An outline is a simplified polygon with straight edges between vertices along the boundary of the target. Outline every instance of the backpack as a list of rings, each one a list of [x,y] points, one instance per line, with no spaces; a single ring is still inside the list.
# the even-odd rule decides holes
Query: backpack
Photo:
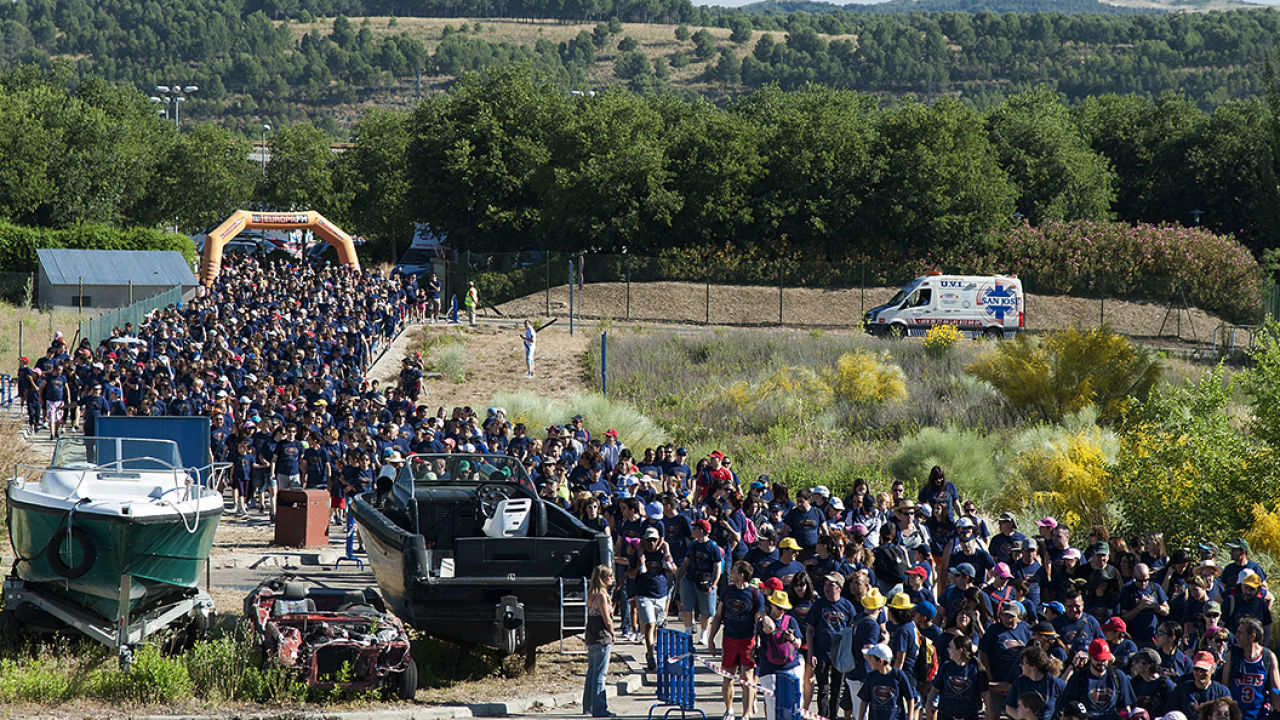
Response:
[[[856,667],[856,660],[853,650],[853,639],[854,631],[852,626],[846,626],[837,631],[833,638],[830,653],[833,668],[839,673],[848,673]]]
[[[747,545],[754,545],[758,538],[758,530],[754,522],[744,514],[745,522],[745,526],[742,539]]]
[[[795,623],[790,615],[783,615],[777,626],[776,633],[763,635],[762,647],[765,658],[776,667],[785,667],[795,660],[797,656],[797,651],[794,644],[783,639],[783,633]]]
[[[938,672],[939,664],[937,649],[933,641],[923,634],[918,627],[915,629],[918,648],[918,653],[914,669],[916,683],[931,683]]]

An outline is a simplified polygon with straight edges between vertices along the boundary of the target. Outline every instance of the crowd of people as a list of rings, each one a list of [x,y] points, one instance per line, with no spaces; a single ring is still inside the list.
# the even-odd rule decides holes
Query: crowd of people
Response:
[[[583,711],[609,717],[603,689],[616,614],[623,637],[643,643],[652,668],[657,627],[679,623],[742,684],[741,713],[733,712],[737,683],[724,681],[725,720],[753,715],[755,683],[768,687],[783,672],[802,682],[804,706],[831,720],[921,720],[1073,719],[1262,720],[1276,706],[1280,670],[1270,649],[1272,595],[1245,539],[1218,546],[1167,549],[1159,535],[1113,538],[1104,527],[1091,527],[1082,543],[1051,516],[1025,529],[1007,512],[990,521],[935,467],[912,499],[901,481],[880,493],[858,478],[842,496],[822,486],[796,491],[765,476],[740,478],[731,458],[718,451],[696,460],[671,443],[633,453],[612,429],[595,438],[581,415],[560,426],[532,430],[507,418],[504,408],[436,410],[421,402],[422,368],[417,357],[404,357],[397,383],[384,385],[365,377],[375,347],[395,335],[406,321],[435,317],[439,306],[409,278],[364,271],[229,258],[212,289],[184,304],[155,311],[137,326],[125,325],[96,346],[84,339],[71,347],[60,334],[34,363],[21,357],[17,379],[31,434],[46,429],[53,438],[75,426],[92,436],[99,418],[112,415],[209,416],[213,459],[229,463],[228,490],[236,514],[273,513],[277,488],[328,488],[336,522],[348,498],[371,487],[380,468],[399,465],[412,453],[491,453],[519,458],[543,498],[572,510],[586,526],[610,535],[614,564],[597,568],[589,591],[589,668]],[[534,334],[528,323],[521,334],[531,375]]]
[[[142,322],[117,328],[97,345],[80,338],[73,346],[57,332],[44,355],[33,360],[22,356],[15,378],[32,436],[46,429],[53,439],[74,428],[92,437],[100,418],[112,415],[210,417],[212,460],[231,464],[226,476],[236,515],[256,511],[274,517],[276,489],[298,487],[329,488],[335,509],[344,506],[346,497],[370,487],[377,469],[410,453],[414,442],[407,417],[424,411],[411,405],[422,387],[419,359],[406,357],[398,384],[385,387],[364,376],[378,346],[396,335],[407,321],[431,312],[430,296],[417,290],[417,279],[334,266],[312,266],[229,255],[213,287],[189,301],[153,311]]]
[[[614,566],[598,568],[592,586],[613,581],[620,631],[627,640],[643,641],[651,670],[657,626],[680,626],[736,680],[724,679],[724,720],[747,719],[755,712],[754,686],[770,687],[783,672],[802,682],[804,707],[832,720],[996,720],[1004,715],[1019,720],[1085,719],[1263,720],[1279,705],[1280,671],[1270,646],[1272,593],[1247,541],[1240,537],[1220,548],[1209,541],[1192,548],[1166,548],[1159,533],[1122,539],[1096,526],[1078,543],[1067,526],[1048,516],[1023,529],[1009,512],[990,521],[935,467],[912,498],[901,481],[880,493],[858,478],[842,497],[821,486],[795,492],[766,476],[739,478],[729,457],[714,451],[690,467],[684,448],[657,447],[635,459],[610,430],[602,443],[582,436],[577,417],[566,432],[555,428],[548,440],[553,456],[564,432],[584,445],[567,475],[558,465],[541,485],[547,498],[571,506],[586,525],[610,531],[615,543]],[[598,711],[585,694],[584,712]],[[733,705],[741,686],[741,712]]]

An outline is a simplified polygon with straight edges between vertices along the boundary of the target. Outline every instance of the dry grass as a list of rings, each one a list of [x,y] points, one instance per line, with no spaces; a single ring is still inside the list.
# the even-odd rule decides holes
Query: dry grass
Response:
[[[17,357],[25,355],[33,360],[44,353],[56,331],[62,331],[69,341],[76,338],[79,323],[82,318],[73,312],[61,312],[49,313],[31,309],[19,308],[0,302],[0,373],[11,373],[17,368]]]
[[[0,417],[0,471],[6,479],[17,464],[40,464],[41,458],[39,453],[25,441],[22,434],[25,426],[25,420],[7,415]],[[5,512],[0,513],[0,536],[8,538],[7,520],[7,507]]]

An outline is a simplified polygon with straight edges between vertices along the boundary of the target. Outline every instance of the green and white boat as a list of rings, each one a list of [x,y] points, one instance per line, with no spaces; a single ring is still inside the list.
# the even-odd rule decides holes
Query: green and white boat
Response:
[[[13,604],[31,606],[78,628],[102,642],[126,649],[134,638],[130,626],[139,617],[146,618],[139,637],[148,635],[147,623],[155,624],[163,615],[170,622],[201,608],[211,613],[212,605],[198,588],[223,508],[222,494],[201,483],[217,477],[220,467],[185,468],[176,443],[168,440],[109,437],[64,437],[58,441],[49,468],[19,466],[7,489],[7,516],[10,539],[17,560],[5,586],[5,611],[14,610]]]

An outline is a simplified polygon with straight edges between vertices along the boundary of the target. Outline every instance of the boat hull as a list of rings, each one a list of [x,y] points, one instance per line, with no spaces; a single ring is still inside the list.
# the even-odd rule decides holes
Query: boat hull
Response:
[[[408,625],[435,637],[463,644],[477,643],[508,650],[529,649],[561,639],[560,581],[566,581],[566,590],[582,591],[582,581],[607,553],[607,539],[602,536],[594,540],[546,537],[530,539],[530,560],[505,559],[495,552],[476,565],[489,570],[482,575],[471,574],[460,564],[458,577],[440,577],[427,571],[433,564],[423,536],[409,532],[393,523],[362,497],[354,499],[353,510],[368,560],[387,605]],[[518,633],[510,633],[512,625],[504,622],[504,614],[513,609],[522,615]],[[533,558],[559,558],[549,566]]]
[[[195,504],[185,513],[186,524],[177,513],[132,517],[77,509],[71,516],[71,532],[68,538],[68,511],[21,499],[9,493],[8,519],[11,544],[18,558],[14,571],[24,582],[41,584],[44,589],[81,605],[109,620],[119,620],[122,576],[128,576],[129,613],[161,603],[196,586],[210,552],[222,510],[221,503],[198,512],[198,522],[193,522]]]

